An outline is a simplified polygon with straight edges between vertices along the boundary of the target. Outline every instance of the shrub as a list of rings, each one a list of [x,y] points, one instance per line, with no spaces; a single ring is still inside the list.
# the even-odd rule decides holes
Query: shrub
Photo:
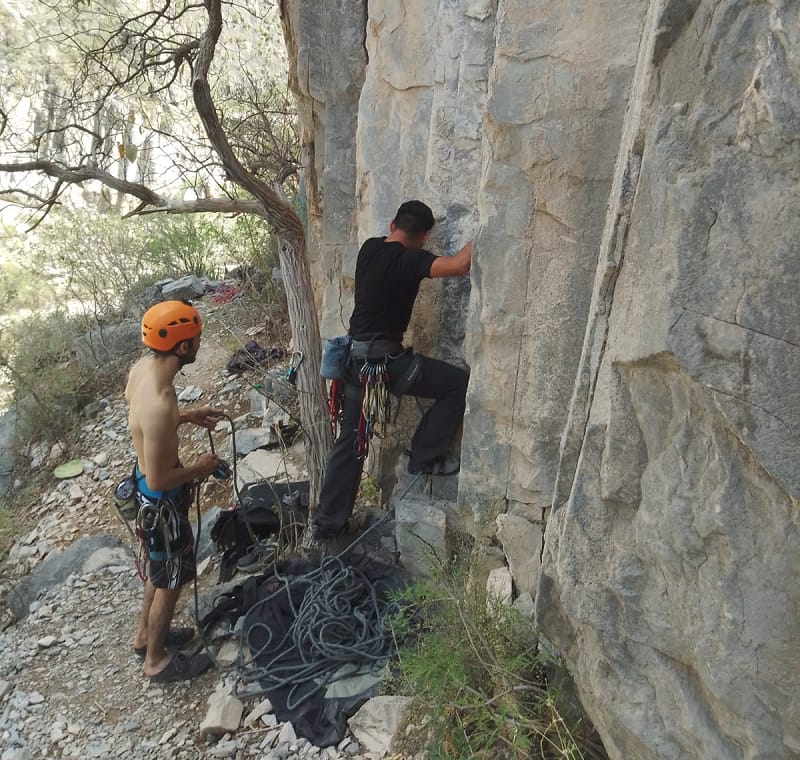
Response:
[[[9,375],[14,391],[13,399],[17,410],[17,434],[21,442],[43,438],[64,439],[75,425],[81,406],[89,401],[106,378],[99,377],[93,369],[81,365],[73,359],[73,340],[84,331],[82,323],[57,309],[44,315],[36,315],[14,323],[0,335],[0,364]]]
[[[191,273],[212,278],[220,273],[227,253],[222,223],[192,216],[164,217],[160,216],[131,220],[85,212],[55,214],[42,226],[31,252],[32,267],[50,280],[57,291],[100,319],[108,319],[121,311],[130,303],[131,297],[159,279],[180,276]]]
[[[266,323],[273,325],[285,323],[285,294],[269,277],[277,259],[276,243],[263,220],[245,216],[231,220],[216,216],[153,216],[127,220],[86,211],[55,210],[31,237],[14,239],[14,259],[1,265],[15,276],[0,286],[0,310],[10,314],[0,326],[0,384],[10,381],[17,410],[19,440],[67,438],[83,405],[110,390],[119,390],[132,350],[138,349],[138,330],[127,329],[152,302],[142,296],[156,280],[192,273],[214,279],[221,274],[225,261],[253,264],[266,274],[258,291],[248,286],[241,308],[250,321],[255,307],[263,313]],[[20,316],[22,307],[39,308],[32,317]]]
[[[469,583],[469,566],[436,570],[432,580],[417,583],[398,595],[404,611],[392,622],[396,640],[406,642],[398,649],[398,667],[392,690],[415,695],[408,750],[418,752],[423,744],[431,760],[450,758],[564,758],[571,760],[607,757],[590,723],[581,717],[575,718],[576,706],[568,703],[549,684],[548,673],[558,672],[559,666],[539,650],[533,625],[515,610],[502,606],[475,583]]]
[[[52,300],[52,291],[46,279],[37,274],[18,261],[12,259],[0,263],[0,315],[4,315],[24,309],[29,310],[39,309]]]

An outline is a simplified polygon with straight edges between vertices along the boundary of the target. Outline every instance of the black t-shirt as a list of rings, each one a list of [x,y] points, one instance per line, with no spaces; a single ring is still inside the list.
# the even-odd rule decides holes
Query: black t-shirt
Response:
[[[360,249],[357,261],[355,277],[355,306],[350,322],[350,336],[357,340],[368,340],[376,336],[401,339],[408,326],[421,280],[430,276],[431,266],[436,257],[428,251],[404,247],[400,242],[386,242],[384,238],[373,238],[366,241]]]

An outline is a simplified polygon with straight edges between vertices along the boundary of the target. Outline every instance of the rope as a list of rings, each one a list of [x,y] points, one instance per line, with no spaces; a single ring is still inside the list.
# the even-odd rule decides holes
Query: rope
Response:
[[[280,588],[251,607],[246,613],[240,644],[240,661],[244,663],[244,646],[249,646],[251,654],[250,664],[243,665],[234,692],[241,682],[260,682],[262,694],[292,684],[286,705],[291,711],[312,696],[316,688],[298,695],[298,691],[314,681],[326,686],[342,664],[369,663],[387,659],[391,653],[391,631],[387,621],[398,611],[398,605],[378,593],[375,586],[363,572],[345,563],[343,557],[368,535],[394,516],[396,507],[392,507],[336,555],[324,558],[319,568],[307,574],[291,578],[281,575],[277,565],[277,553],[272,561],[273,577],[280,584]],[[283,592],[287,595],[293,616],[291,627],[272,655],[274,635],[269,625],[257,621],[248,623],[259,608]],[[231,429],[233,489],[241,509],[242,501],[238,485],[237,456],[234,420],[226,413],[222,416],[230,422]],[[195,621],[203,644],[216,669],[217,665],[199,618],[198,580],[194,578]],[[199,483],[196,489],[197,535],[195,539],[195,558],[198,554],[201,531],[200,490]],[[297,607],[292,600],[291,586],[302,583],[305,588],[301,604]],[[260,648],[250,647],[252,636],[261,631],[267,640]],[[410,482],[395,504],[401,502],[419,481],[419,473]],[[246,510],[242,508],[242,518],[255,545],[258,541],[247,519]],[[281,662],[289,652],[299,653],[301,663]],[[262,656],[269,661],[262,665],[251,665]],[[212,433],[208,430],[211,452],[215,452]],[[281,509],[278,496],[270,482],[276,505]]]
[[[394,506],[336,555],[325,557],[319,567],[309,573],[291,578],[280,575],[276,566],[273,578],[281,584],[277,590],[257,602],[245,613],[240,644],[240,659],[243,663],[234,693],[238,693],[239,683],[260,683],[260,690],[247,689],[248,697],[291,686],[287,699],[287,708],[292,711],[315,694],[316,688],[306,689],[311,682],[324,688],[342,665],[372,663],[387,659],[391,653],[391,631],[387,621],[399,610],[399,605],[378,594],[376,587],[362,571],[347,564],[343,558],[370,533],[395,516]],[[259,609],[284,593],[294,619],[285,635],[279,641],[269,624],[253,619]],[[302,601],[296,606],[290,588],[298,583],[304,588]],[[421,476],[417,474],[410,482],[395,504],[401,502],[415,486]],[[252,640],[260,634],[266,639],[259,648]],[[245,663],[245,646],[250,652],[250,661]],[[286,661],[289,654],[294,661]]]
[[[388,620],[398,609],[398,605],[379,594],[375,586],[363,572],[345,563],[339,555],[324,559],[319,569],[294,579],[282,578],[280,588],[251,607],[246,614],[241,646],[247,645],[251,653],[251,664],[243,666],[240,673],[240,682],[259,682],[262,694],[289,686],[287,708],[292,711],[315,694],[316,690],[306,688],[313,681],[320,686],[326,686],[343,664],[358,665],[379,662],[388,658],[391,652],[391,632]],[[286,595],[294,620],[279,641],[270,625],[254,619],[260,609],[279,595]],[[298,606],[294,603],[291,586],[299,584],[303,596]],[[260,647],[256,643],[260,638],[265,642]],[[247,689],[249,696],[254,693],[251,687]]]

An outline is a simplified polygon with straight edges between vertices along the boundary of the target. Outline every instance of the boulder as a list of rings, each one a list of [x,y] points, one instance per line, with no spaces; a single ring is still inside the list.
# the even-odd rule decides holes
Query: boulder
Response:
[[[279,439],[277,433],[270,427],[245,428],[244,430],[236,431],[236,444],[237,454],[244,456],[257,449],[273,447],[279,443]]]
[[[215,657],[217,665],[224,668],[233,665],[239,660],[240,650],[240,646],[238,641],[234,639],[228,639],[221,646]]]
[[[431,566],[444,560],[447,522],[446,512],[442,504],[409,494],[396,504],[396,531],[397,545],[401,561],[406,570],[413,576],[424,577],[430,573]]]
[[[251,728],[255,726],[259,720],[263,716],[267,715],[272,713],[273,709],[272,702],[268,699],[264,699],[253,707],[253,708],[245,718],[244,725]]]
[[[89,368],[127,361],[136,355],[141,349],[141,327],[139,321],[124,321],[126,322],[96,327],[73,340],[73,347],[77,361],[84,367]]]
[[[522,615],[529,620],[533,620],[535,616],[535,607],[533,599],[529,593],[526,592],[519,595],[514,601],[512,605],[514,609],[518,611]]]
[[[244,708],[243,702],[234,697],[223,688],[215,691],[208,698],[208,711],[200,726],[200,734],[204,736],[221,736],[227,733],[233,733],[239,728]]]
[[[35,567],[33,571],[11,587],[6,597],[7,606],[18,620],[23,618],[28,614],[30,605],[39,595],[60,584],[71,574],[84,572],[84,565],[95,552],[101,549],[111,549],[123,547],[118,539],[108,534],[96,534],[81,538],[62,551],[51,553]]]
[[[133,556],[131,550],[120,545],[116,546],[102,547],[92,552],[86,559],[81,570],[82,574],[93,573],[105,568],[133,567]]]
[[[258,448],[240,460],[237,468],[238,486],[241,490],[246,484],[268,479],[282,479],[289,478],[294,480],[300,477],[302,473],[297,465],[288,459],[282,450],[266,451]]]
[[[0,498],[4,495],[11,484],[11,477],[16,460],[16,454],[17,448],[15,444],[16,422],[16,413],[12,410],[8,410],[0,413]]]
[[[28,455],[30,458],[30,465],[32,469],[36,469],[42,466],[45,462],[49,454],[51,448],[45,443],[44,442],[30,444],[28,448]]]
[[[400,734],[406,712],[413,700],[410,696],[376,696],[366,702],[348,722],[351,731],[363,750],[381,757],[385,754],[391,752]]]
[[[290,722],[286,722],[281,727],[277,740],[277,744],[291,744],[297,740],[297,736],[293,724]]]
[[[203,390],[196,386],[190,385],[186,387],[178,394],[177,399],[180,402],[193,402],[199,399],[203,394]]]
[[[523,517],[504,514],[497,517],[498,538],[501,542],[515,586],[520,593],[526,593],[533,597],[536,591],[541,564],[541,555],[543,539],[543,526],[531,522]]]
[[[206,286],[204,281],[194,275],[188,275],[162,285],[161,290],[161,300],[190,300],[198,298],[205,293]]]
[[[198,524],[196,518],[192,521],[193,534],[196,540],[199,532],[199,543],[197,543],[196,559],[198,563],[203,561],[210,557],[216,553],[216,548],[211,538],[211,530],[219,515],[223,511],[221,507],[217,506],[212,506],[201,515],[200,530],[198,530]],[[193,508],[192,514],[197,514]]]
[[[503,606],[509,606],[512,604],[513,592],[513,581],[511,573],[508,568],[504,567],[494,569],[489,573],[486,586],[487,596],[487,600],[490,609],[496,602]]]

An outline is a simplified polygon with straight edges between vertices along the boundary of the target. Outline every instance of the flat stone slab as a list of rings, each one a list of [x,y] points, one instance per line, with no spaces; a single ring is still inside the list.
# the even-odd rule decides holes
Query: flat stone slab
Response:
[[[119,553],[115,553],[115,563],[122,558],[123,544],[115,537],[108,534],[96,534],[80,538],[65,549],[51,554],[10,590],[6,598],[6,604],[16,618],[21,621],[29,612],[30,604],[42,593],[64,582],[71,574],[87,572],[84,567],[91,566],[90,558],[99,550],[120,549]]]
[[[443,502],[437,502],[424,497],[412,497],[408,495],[396,505],[396,531],[397,545],[402,564],[411,575],[424,577],[429,575],[431,566],[436,563],[437,558],[445,559],[447,518]]]

